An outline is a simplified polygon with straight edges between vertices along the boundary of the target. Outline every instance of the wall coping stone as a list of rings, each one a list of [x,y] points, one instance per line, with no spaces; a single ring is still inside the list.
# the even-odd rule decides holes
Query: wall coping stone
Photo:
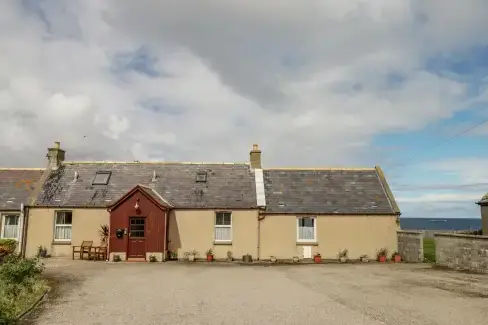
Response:
[[[410,234],[419,235],[423,235],[423,232],[415,231],[401,230],[397,230],[397,233]]]
[[[473,239],[484,240],[488,240],[488,236],[472,235],[461,234],[445,233],[438,233],[434,234],[434,237],[451,237],[458,238]]]

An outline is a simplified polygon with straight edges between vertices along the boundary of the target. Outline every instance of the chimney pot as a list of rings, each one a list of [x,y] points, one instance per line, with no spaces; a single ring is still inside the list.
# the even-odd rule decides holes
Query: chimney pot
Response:
[[[48,169],[51,169],[56,170],[61,165],[65,158],[65,150],[61,149],[60,146],[60,142],[54,142],[54,147],[52,148],[48,148],[48,155],[47,153],[48,161]]]

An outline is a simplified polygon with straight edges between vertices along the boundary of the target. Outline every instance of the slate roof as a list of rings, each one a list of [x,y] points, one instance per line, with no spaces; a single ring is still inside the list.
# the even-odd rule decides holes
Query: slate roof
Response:
[[[264,170],[264,178],[266,201],[266,212],[271,213],[353,214],[395,214],[400,212],[395,210],[396,205],[389,196],[386,181],[383,182],[376,169],[336,170],[332,169],[320,170]]]
[[[51,171],[43,185],[35,205],[40,206],[54,207],[58,206],[67,207],[109,207],[138,184],[153,187],[155,191],[176,208],[256,208],[256,195],[254,174],[247,164],[202,164],[180,163],[73,163],[65,162],[56,171]],[[91,185],[97,171],[112,171],[108,185]],[[196,175],[198,171],[207,171],[207,182],[196,182]],[[157,176],[156,182],[151,183],[154,170]],[[75,171],[78,176],[75,182]]]
[[[6,211],[11,210],[20,210],[21,203],[28,204],[31,197],[35,191],[36,184],[41,177],[44,171],[43,169],[22,169],[14,168],[12,169],[0,169],[0,210]]]

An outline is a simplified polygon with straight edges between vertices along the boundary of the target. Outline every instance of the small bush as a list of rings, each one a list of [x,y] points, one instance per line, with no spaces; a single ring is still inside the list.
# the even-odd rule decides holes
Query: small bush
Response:
[[[13,254],[15,252],[17,245],[17,241],[13,239],[0,239],[0,256],[5,256]]]
[[[11,255],[6,257],[0,269],[0,278],[4,283],[8,283],[20,285],[23,284],[30,279],[42,273],[44,266],[38,259],[34,258],[28,258],[24,259],[19,255]]]

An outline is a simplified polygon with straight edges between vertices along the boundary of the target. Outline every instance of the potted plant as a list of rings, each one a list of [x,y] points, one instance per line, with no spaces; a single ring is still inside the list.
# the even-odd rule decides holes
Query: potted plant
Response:
[[[212,249],[208,249],[206,253],[207,261],[212,262],[214,258],[213,252]]]
[[[382,263],[386,262],[387,258],[388,252],[386,248],[381,248],[377,253],[377,260]]]
[[[348,259],[348,251],[349,250],[345,249],[343,250],[338,253],[338,257],[341,263],[346,263]]]
[[[121,259],[120,255],[116,254],[113,256],[113,262],[120,262],[121,260]]]
[[[191,262],[195,261],[196,257],[198,254],[199,253],[195,250],[193,250],[189,252],[185,252],[185,256],[187,260]]]
[[[293,262],[296,263],[300,262],[299,261],[299,257],[298,256],[294,256],[293,258]]]
[[[317,263],[321,263],[321,257],[320,253],[316,253],[314,256],[314,262]]]
[[[157,262],[157,259],[155,255],[151,254],[149,257],[149,261],[152,263]]]
[[[272,263],[276,263],[277,262],[277,258],[274,256],[270,256],[270,262]]]
[[[47,248],[46,248],[41,245],[37,249],[37,257],[44,258],[47,256]]]
[[[361,262],[365,262],[365,263],[369,262],[369,258],[368,255],[364,254],[360,256],[360,260]]]
[[[242,260],[245,263],[252,263],[253,259],[252,261],[252,255],[248,254],[244,254],[246,255],[243,255]]]
[[[100,238],[102,244],[107,242],[107,240],[109,236],[109,226],[105,224],[106,225],[100,225],[100,227],[98,230],[98,231]]]
[[[231,251],[229,250],[227,253],[227,260],[228,262],[232,262],[233,260],[233,255]]]
[[[401,262],[401,255],[397,252],[395,251],[392,255],[392,261],[397,262]]]

